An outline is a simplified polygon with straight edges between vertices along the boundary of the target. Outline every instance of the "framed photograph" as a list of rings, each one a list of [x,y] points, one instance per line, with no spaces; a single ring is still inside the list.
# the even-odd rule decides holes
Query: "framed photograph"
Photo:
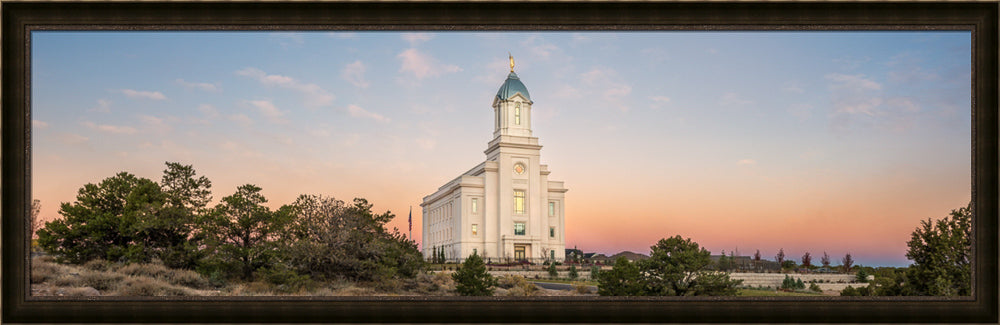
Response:
[[[426,3],[422,2],[210,3],[63,3],[3,2],[2,11],[2,309],[4,322],[867,322],[997,322],[997,78],[997,3]]]

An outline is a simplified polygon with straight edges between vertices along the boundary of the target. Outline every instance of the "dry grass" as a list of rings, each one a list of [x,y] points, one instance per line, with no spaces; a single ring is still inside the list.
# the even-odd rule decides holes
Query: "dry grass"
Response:
[[[498,278],[498,286],[506,290],[507,291],[502,293],[507,296],[535,296],[541,294],[539,288],[522,276],[516,275],[505,275]]]

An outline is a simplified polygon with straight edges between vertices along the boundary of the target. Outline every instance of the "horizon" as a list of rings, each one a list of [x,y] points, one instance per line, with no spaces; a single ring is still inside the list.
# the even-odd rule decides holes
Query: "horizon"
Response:
[[[646,254],[659,239],[678,235],[691,239],[715,255],[737,249],[746,257],[759,248],[763,259],[773,260],[780,247],[797,264],[808,250],[816,262],[825,250],[837,265],[846,252],[864,266],[907,266],[906,242],[921,220],[942,218],[971,201],[971,33],[950,31],[916,32],[287,32],[72,32],[36,31],[32,33],[32,197],[41,200],[43,221],[57,217],[58,204],[74,201],[77,189],[124,171],[159,182],[166,161],[190,165],[213,182],[213,205],[243,184],[260,185],[271,209],[290,203],[300,194],[323,194],[348,202],[355,197],[367,198],[376,212],[391,211],[397,216],[386,226],[407,234],[408,207],[413,207],[413,239],[420,244],[421,199],[480,161],[492,133],[491,100],[508,72],[508,51],[517,63],[514,69],[534,99],[532,125],[553,180],[566,182],[566,246],[609,256],[624,251]]]

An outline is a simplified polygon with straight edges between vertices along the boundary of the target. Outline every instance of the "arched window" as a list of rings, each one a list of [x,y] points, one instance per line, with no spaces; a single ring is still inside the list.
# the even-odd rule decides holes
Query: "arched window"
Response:
[[[516,102],[518,103],[515,103],[515,123],[516,125],[520,125],[521,109],[520,102]]]

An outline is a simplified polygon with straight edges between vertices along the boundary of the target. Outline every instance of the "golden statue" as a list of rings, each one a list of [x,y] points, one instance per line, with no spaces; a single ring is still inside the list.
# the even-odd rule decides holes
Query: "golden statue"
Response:
[[[509,53],[510,66],[511,72],[514,72],[514,64],[515,66],[514,60],[511,54]]]

